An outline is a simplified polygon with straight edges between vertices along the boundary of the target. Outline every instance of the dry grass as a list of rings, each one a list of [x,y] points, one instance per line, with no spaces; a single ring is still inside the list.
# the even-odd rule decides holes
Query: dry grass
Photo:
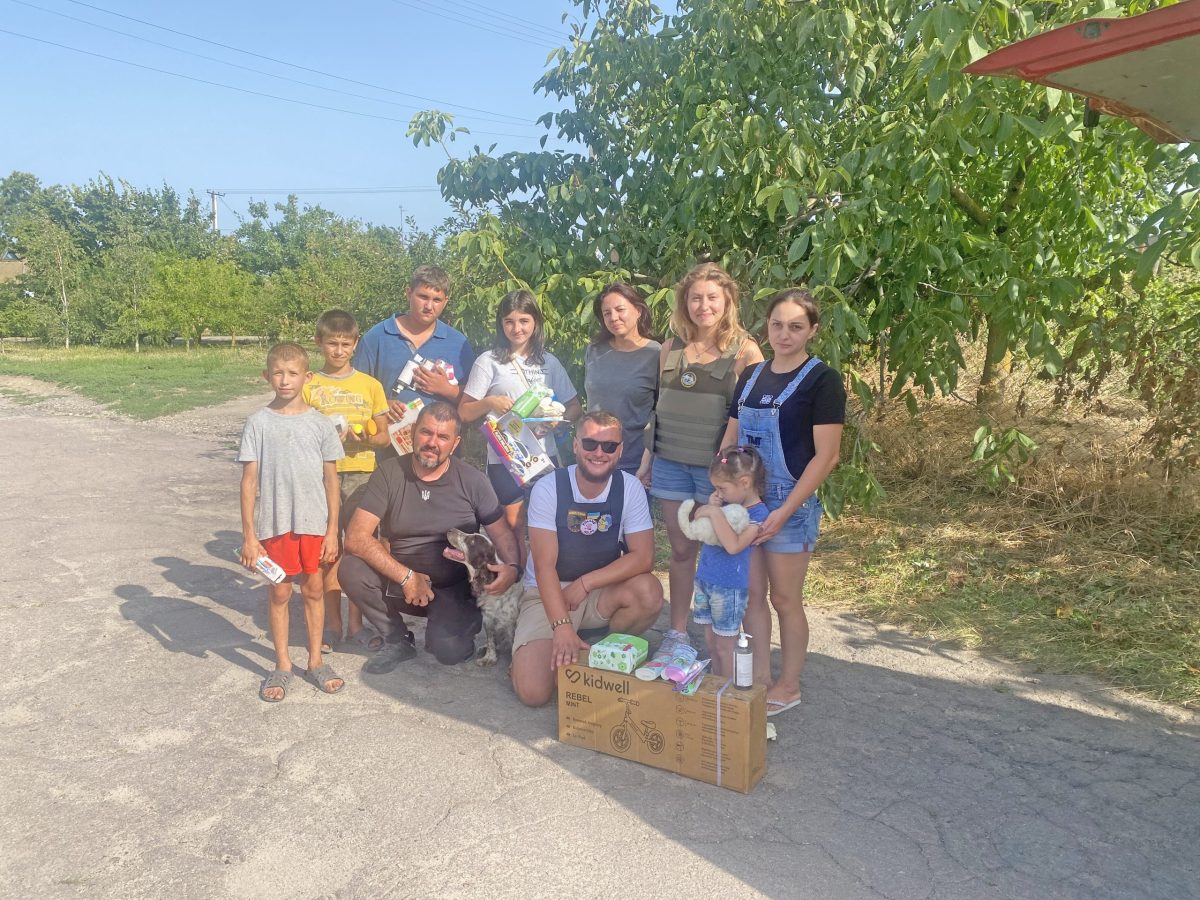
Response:
[[[988,491],[969,461],[971,435],[982,419],[974,404],[953,399],[929,403],[915,421],[898,407],[865,425],[882,450],[875,469],[889,496],[873,513],[854,512],[827,526],[807,590],[810,603],[846,608],[923,633],[994,651],[1056,672],[1089,672],[1145,696],[1200,707],[1200,477],[1170,477],[1143,450],[1138,440],[1149,424],[1141,407],[1114,393],[1089,409],[1056,409],[1049,404],[1049,388],[1033,379],[1011,380],[1005,395],[1012,405],[992,406],[990,414],[1000,426],[1016,425],[1036,440],[1040,448],[1013,487],[998,493]]]

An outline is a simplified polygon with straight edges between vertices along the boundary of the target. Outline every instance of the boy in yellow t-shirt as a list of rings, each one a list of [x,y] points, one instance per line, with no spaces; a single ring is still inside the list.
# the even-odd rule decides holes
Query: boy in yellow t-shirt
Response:
[[[316,341],[324,356],[324,365],[304,388],[304,400],[320,412],[335,419],[347,455],[336,463],[341,497],[340,523],[342,532],[360,501],[367,482],[376,465],[375,448],[388,445],[387,416],[388,402],[382,385],[374,378],[353,368],[351,360],[359,339],[359,326],[351,314],[337,309],[324,312],[317,321]],[[324,585],[326,609],[324,643],[329,649],[342,640],[341,592],[336,562],[326,568]],[[364,631],[361,611],[350,603],[348,637],[356,639],[367,649],[376,650],[382,645],[382,638],[369,627]]]

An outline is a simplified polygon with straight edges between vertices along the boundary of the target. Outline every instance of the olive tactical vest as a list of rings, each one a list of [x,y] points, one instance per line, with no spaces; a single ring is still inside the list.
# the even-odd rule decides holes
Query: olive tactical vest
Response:
[[[688,465],[708,466],[719,449],[718,445],[728,421],[728,411],[736,384],[735,361],[743,344],[736,344],[711,363],[693,365],[688,363],[678,340],[673,339],[660,378],[660,393],[655,412],[653,435],[653,453],[665,459]]]

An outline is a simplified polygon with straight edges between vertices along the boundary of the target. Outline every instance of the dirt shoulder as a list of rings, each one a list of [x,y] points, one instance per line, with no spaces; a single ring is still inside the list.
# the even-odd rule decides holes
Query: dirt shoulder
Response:
[[[134,420],[62,386],[23,376],[0,375],[0,416],[22,415],[75,416],[117,419],[130,422]],[[236,446],[244,422],[249,414],[268,403],[272,395],[266,392],[236,399],[212,406],[197,408],[144,421],[139,424],[162,431],[214,440],[226,446]]]

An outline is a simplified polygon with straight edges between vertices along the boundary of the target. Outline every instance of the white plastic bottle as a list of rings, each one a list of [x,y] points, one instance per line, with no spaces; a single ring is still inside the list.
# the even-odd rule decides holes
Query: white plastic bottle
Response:
[[[748,640],[751,636],[743,631],[739,635],[735,650],[734,665],[734,686],[738,689],[747,690],[753,687],[753,652],[749,645]]]
[[[283,569],[276,563],[265,555],[258,558],[255,562],[255,569],[272,583],[279,584],[283,582],[287,576]],[[235,555],[235,559],[241,560],[241,552],[240,548]]]

